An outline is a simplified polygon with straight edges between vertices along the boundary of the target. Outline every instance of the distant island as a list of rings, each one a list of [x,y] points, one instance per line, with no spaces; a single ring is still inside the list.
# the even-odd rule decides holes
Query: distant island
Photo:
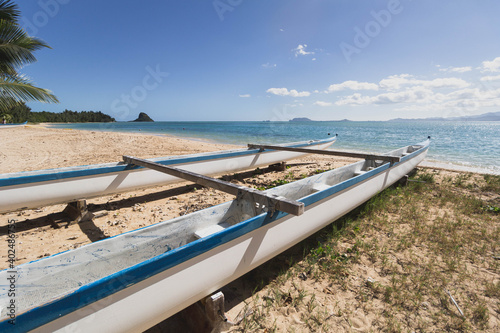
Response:
[[[296,117],[298,118],[294,118],[290,120],[288,121],[290,122],[314,122],[317,120],[313,120],[306,117]],[[341,120],[324,120],[322,121],[335,122],[348,122],[352,121],[348,119],[343,119]]]
[[[288,121],[293,122],[307,122],[314,121],[306,117],[297,117],[299,118],[294,118]]]
[[[492,112],[479,115],[470,116],[452,117],[443,118],[443,117],[420,118],[413,118],[407,119],[403,118],[399,118],[388,120],[392,122],[405,121],[500,121],[500,111],[498,112]]]
[[[135,120],[132,121],[134,122],[153,122],[155,121],[146,114],[147,113],[141,112],[140,113],[137,119]]]

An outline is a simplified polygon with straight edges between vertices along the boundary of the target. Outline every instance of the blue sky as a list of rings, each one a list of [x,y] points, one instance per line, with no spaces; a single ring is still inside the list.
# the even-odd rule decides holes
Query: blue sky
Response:
[[[17,2],[23,15],[21,23],[30,34],[46,41],[53,48],[36,52],[38,62],[21,69],[39,86],[49,89],[59,98],[60,104],[28,103],[34,111],[93,110],[107,113],[119,120],[132,120],[141,112],[147,112],[154,120],[288,120],[294,117],[308,117],[315,120],[385,120],[399,117],[412,118],[471,115],[500,110],[500,0],[387,0],[383,1],[341,0],[209,0],[199,1],[149,0],[140,2],[127,0],[34,0]]]

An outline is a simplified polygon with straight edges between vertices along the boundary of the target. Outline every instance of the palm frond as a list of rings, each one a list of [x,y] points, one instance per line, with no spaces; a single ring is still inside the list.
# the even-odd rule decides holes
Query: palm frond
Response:
[[[17,20],[20,15],[20,10],[19,12],[18,7],[16,4],[9,0],[1,0],[0,3],[0,19],[17,22]]]
[[[34,37],[30,37],[27,33],[18,23],[18,18],[20,14],[18,7],[13,1],[7,0],[0,0],[0,112],[5,111],[21,102],[35,101],[49,103],[59,103],[57,97],[53,95],[51,91],[34,86],[31,81],[17,73],[17,69],[25,65],[37,61],[32,52],[45,47],[50,48],[46,43],[39,39]]]
[[[0,72],[4,72],[11,75],[15,69],[23,66],[23,65],[35,62],[36,60],[32,52],[45,47],[50,48],[47,44],[38,38],[30,37],[25,30],[20,27],[15,23],[4,20],[0,20]]]
[[[34,101],[48,103],[59,103],[57,97],[53,95],[50,90],[45,89],[34,86],[30,81],[23,77],[19,76],[12,76],[0,75],[0,110],[5,110],[13,106],[20,102],[26,101],[24,102]]]

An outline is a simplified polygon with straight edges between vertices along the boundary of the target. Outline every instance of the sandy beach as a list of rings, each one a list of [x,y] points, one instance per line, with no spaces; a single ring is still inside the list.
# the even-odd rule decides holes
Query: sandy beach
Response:
[[[63,222],[57,230],[50,222],[50,214],[61,212],[66,205],[58,205],[8,213],[0,215],[0,244],[6,240],[6,227],[9,220],[15,220],[18,239],[17,265],[78,247],[82,245],[182,215],[189,212],[231,200],[232,196],[206,188],[198,188],[186,182],[88,200],[89,210],[97,214],[93,221],[67,226]],[[24,128],[3,129],[0,133],[0,173],[6,173],[120,161],[123,154],[145,158],[213,151],[235,148],[236,146],[217,144],[171,137],[123,133],[53,129],[40,126],[28,126]],[[244,174],[229,179],[236,183],[254,187],[263,186],[286,175],[298,179],[304,175],[312,175],[318,170],[336,168],[354,161],[353,159],[321,156],[309,156],[288,163],[291,167],[285,171],[269,171],[252,178]],[[349,307],[349,301],[357,297],[349,290],[343,290],[323,281],[315,283],[312,279],[307,281],[298,279],[298,283],[310,293],[319,292],[324,308],[330,311],[337,307]],[[334,319],[338,326],[333,331],[369,331],[378,330],[374,314],[366,309],[351,316],[352,321],[341,321],[336,314]],[[287,331],[287,327],[296,327],[296,331],[313,331],[301,319],[301,313],[308,310],[297,306],[295,310],[286,309],[272,313],[280,331]],[[228,299],[228,314],[235,318],[250,301],[252,297],[243,298]],[[359,265],[359,276],[376,276],[374,265],[367,261]],[[430,167],[429,171],[439,175],[439,179],[455,176],[455,172],[434,170]],[[498,328],[498,313],[492,310],[489,326]],[[1,251],[0,270],[7,267],[7,251]],[[498,271],[478,266],[493,275],[492,283],[498,283]],[[244,286],[240,283],[239,288],[255,288],[255,286]],[[498,200],[498,195],[487,200]],[[353,244],[342,244],[347,248]]]

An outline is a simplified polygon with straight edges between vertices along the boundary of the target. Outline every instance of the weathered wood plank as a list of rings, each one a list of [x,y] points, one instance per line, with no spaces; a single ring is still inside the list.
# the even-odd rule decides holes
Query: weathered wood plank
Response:
[[[286,147],[269,145],[248,144],[249,149],[268,149],[277,150],[298,152],[314,154],[318,154],[338,156],[350,157],[366,159],[373,160],[381,160],[388,161],[392,163],[396,162],[400,162],[401,158],[397,156],[392,156],[371,154],[367,154],[351,152],[338,151],[326,149],[324,150],[290,147]]]
[[[128,156],[123,156],[124,163],[132,164],[152,169],[157,171],[166,173],[173,176],[190,181],[200,185],[213,188],[239,197],[245,194],[252,196],[257,200],[255,201],[265,202],[271,210],[278,210],[295,215],[302,215],[304,211],[304,204],[300,202],[282,197],[266,193],[255,189],[237,185],[232,183],[213,178],[185,170],[161,164],[146,160]]]

